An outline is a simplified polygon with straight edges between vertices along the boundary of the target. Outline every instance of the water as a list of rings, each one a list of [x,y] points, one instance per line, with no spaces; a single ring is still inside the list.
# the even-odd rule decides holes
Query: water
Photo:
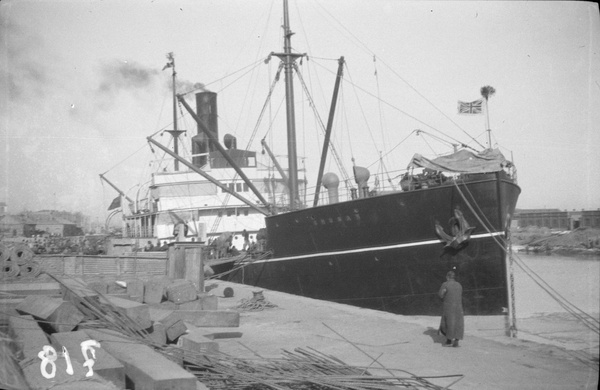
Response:
[[[600,257],[571,257],[552,255],[515,253],[516,259],[530,268],[563,297],[583,311],[596,317],[600,311]],[[515,310],[517,318],[525,318],[535,316],[544,313],[566,313],[567,311],[562,307],[528,276],[525,271],[515,264],[514,269],[515,291]]]

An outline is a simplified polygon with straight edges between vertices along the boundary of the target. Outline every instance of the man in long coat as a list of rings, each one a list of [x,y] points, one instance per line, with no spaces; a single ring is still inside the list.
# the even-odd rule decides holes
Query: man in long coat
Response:
[[[449,271],[446,276],[446,282],[443,283],[438,294],[443,301],[443,312],[440,325],[439,332],[445,336],[447,340],[443,346],[449,346],[458,347],[458,340],[462,340],[464,335],[464,316],[462,302],[462,285],[455,280],[455,272]]]

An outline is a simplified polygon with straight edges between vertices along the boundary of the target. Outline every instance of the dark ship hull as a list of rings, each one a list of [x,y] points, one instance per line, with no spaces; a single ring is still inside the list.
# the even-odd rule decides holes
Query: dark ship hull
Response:
[[[315,298],[408,315],[439,315],[440,303],[437,292],[448,270],[454,270],[464,289],[464,306],[466,315],[501,314],[508,305],[507,292],[506,254],[503,246],[505,235],[515,208],[520,189],[503,171],[498,173],[467,175],[458,185],[446,183],[433,187],[373,196],[266,217],[267,246],[273,253],[273,258],[251,262],[229,275],[229,280],[264,288]],[[449,222],[458,208],[473,230],[469,237],[459,245],[444,245],[436,234],[436,221],[447,232],[452,232]]]

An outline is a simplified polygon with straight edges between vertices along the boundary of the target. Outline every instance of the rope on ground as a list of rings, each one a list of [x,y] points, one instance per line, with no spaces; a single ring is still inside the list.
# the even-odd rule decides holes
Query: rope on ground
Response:
[[[258,311],[263,310],[267,308],[274,308],[278,306],[266,300],[264,296],[263,291],[259,291],[253,292],[253,297],[249,299],[242,299],[236,307],[238,310],[247,311]]]

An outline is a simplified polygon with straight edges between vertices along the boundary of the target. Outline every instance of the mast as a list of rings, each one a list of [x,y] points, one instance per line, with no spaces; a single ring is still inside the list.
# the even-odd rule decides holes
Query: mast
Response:
[[[284,53],[271,53],[280,58],[284,66],[285,81],[286,89],[286,108],[287,130],[288,161],[290,200],[290,210],[297,209],[300,202],[299,198],[298,181],[297,146],[296,145],[295,114],[294,103],[293,72],[294,61],[298,58],[304,56],[303,54],[294,54],[291,50],[291,37],[294,33],[290,29],[289,25],[288,0],[283,0],[284,22],[283,26],[284,32]]]
[[[166,130],[171,134],[173,138],[174,144],[173,148],[176,155],[179,155],[178,150],[178,138],[180,134],[185,131],[178,130],[177,117],[177,106],[176,83],[176,74],[174,56],[172,52],[171,52],[167,54],[167,59],[170,61],[164,66],[163,70],[168,67],[172,68],[172,86],[173,114],[173,123],[174,127],[173,130]],[[174,171],[179,171],[179,161],[176,159],[174,159]]]
[[[488,102],[489,98],[494,95],[496,91],[495,91],[494,87],[488,85],[488,86],[481,87],[480,92],[482,96],[485,100],[486,125],[486,129],[488,134],[488,148],[492,150],[492,146],[491,131],[489,117]]]
[[[342,56],[338,61],[338,68],[332,101],[330,108],[329,116],[324,141],[320,165],[318,174],[313,206],[317,206],[319,198],[320,189],[327,155],[327,151],[329,147],[330,139],[337,100],[340,83],[343,73],[344,57]]]

